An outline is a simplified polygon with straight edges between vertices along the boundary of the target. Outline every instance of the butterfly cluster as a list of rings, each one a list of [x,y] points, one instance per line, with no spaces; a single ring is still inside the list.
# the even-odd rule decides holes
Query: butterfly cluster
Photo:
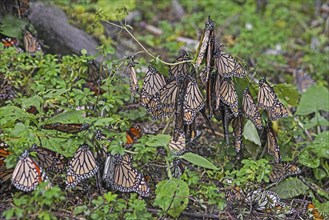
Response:
[[[22,155],[20,156],[15,168],[6,169],[5,159],[12,154],[5,142],[1,142],[0,151],[0,183],[5,182],[10,179],[12,183],[17,189],[28,192],[34,190],[42,182],[48,182],[47,186],[51,187],[50,181],[45,172],[55,173],[58,174],[66,172],[66,188],[73,188],[83,181],[92,177],[98,172],[101,166],[103,173],[103,180],[111,189],[123,192],[136,192],[144,197],[149,196],[150,190],[141,172],[132,166],[132,157],[128,154],[123,155],[106,153],[106,159],[101,159],[97,161],[95,155],[87,144],[81,145],[75,153],[72,158],[68,158],[47,148],[34,145],[29,149],[24,151]],[[48,125],[46,129],[52,129],[73,134],[77,133],[77,129],[83,127],[83,124],[59,124],[54,125]],[[142,135],[142,129],[137,126],[132,126],[126,133],[126,146],[129,146],[136,142]],[[98,130],[95,137],[99,140],[104,140],[105,136]],[[105,140],[111,141],[109,138]],[[104,153],[102,151],[98,153]]]
[[[249,208],[252,212],[268,214],[282,215],[282,214],[286,215],[290,215],[296,212],[293,208],[281,201],[279,196],[274,192],[260,188],[255,189],[252,187],[247,186],[243,188],[236,186],[231,186],[225,190],[225,194],[226,200],[229,206],[245,206]]]

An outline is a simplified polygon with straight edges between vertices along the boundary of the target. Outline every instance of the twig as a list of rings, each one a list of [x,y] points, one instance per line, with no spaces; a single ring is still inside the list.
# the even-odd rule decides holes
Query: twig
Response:
[[[170,63],[162,60],[155,56],[146,49],[134,35],[130,32],[126,26],[122,26],[106,20],[100,20],[102,21],[109,24],[119,28],[126,31],[135,42],[150,56],[155,59],[157,59],[162,63],[166,65],[167,65],[171,66],[180,64],[192,62],[194,60],[186,60],[174,63]]]

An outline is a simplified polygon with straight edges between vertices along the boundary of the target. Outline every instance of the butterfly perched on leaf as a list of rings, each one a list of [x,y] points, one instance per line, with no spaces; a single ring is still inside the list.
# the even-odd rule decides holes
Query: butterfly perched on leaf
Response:
[[[99,168],[95,159],[92,152],[90,150],[88,145],[84,144],[79,147],[79,148],[76,152],[71,160],[69,161],[67,171],[66,182],[67,188],[72,188],[74,187],[83,180],[91,177],[95,175]]]
[[[29,152],[26,150],[19,158],[19,160],[12,174],[12,184],[18,189],[22,191],[28,192],[36,189],[37,185],[38,185],[42,182],[47,181],[47,178],[48,179],[41,166],[29,156]]]
[[[52,124],[47,124],[41,127],[44,129],[51,130],[55,130],[67,133],[74,134],[75,134],[88,129],[90,125],[89,124],[71,123],[66,124],[60,123],[56,123]]]
[[[107,185],[107,186],[112,188],[121,192],[136,192],[144,197],[148,197],[150,193],[150,190],[147,184],[143,175],[136,169],[132,166],[131,162],[131,158],[128,154],[122,155],[116,154],[114,155],[108,154],[105,163],[103,175],[103,179]]]
[[[301,172],[300,168],[293,164],[287,164],[277,163],[272,165],[272,170],[270,174],[270,178],[271,182],[279,182],[286,178],[287,177],[292,175],[296,175],[300,173],[302,173]]]
[[[175,155],[179,155],[183,154],[186,150],[186,143],[185,134],[183,132],[175,131],[175,133],[173,137],[172,137],[170,142],[169,143],[169,148],[171,152]]]

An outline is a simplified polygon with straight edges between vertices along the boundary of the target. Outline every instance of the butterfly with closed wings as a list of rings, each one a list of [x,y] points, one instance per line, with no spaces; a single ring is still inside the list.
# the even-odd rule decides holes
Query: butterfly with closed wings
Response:
[[[29,155],[29,152],[26,150],[20,157],[18,162],[12,174],[12,184],[18,189],[22,191],[28,192],[29,191],[35,190],[38,184],[47,180],[48,179],[43,170]]]
[[[89,149],[89,146],[85,144],[82,144],[76,152],[73,157],[69,162],[67,170],[67,175],[66,182],[67,188],[72,188],[74,187],[83,180],[91,177],[95,175],[99,168],[94,157],[92,153]]]
[[[132,166],[131,162],[131,158],[128,154],[122,155],[116,154],[114,155],[108,154],[105,163],[103,174],[103,179],[107,185],[107,186],[119,191],[124,192],[136,192],[140,195],[144,197],[148,197],[150,193],[150,190],[142,174],[136,169]]]

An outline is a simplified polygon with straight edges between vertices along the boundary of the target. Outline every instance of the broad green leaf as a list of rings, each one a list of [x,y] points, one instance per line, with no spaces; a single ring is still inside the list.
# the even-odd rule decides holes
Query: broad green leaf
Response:
[[[312,151],[311,148],[306,148],[302,150],[302,151],[299,155],[299,162],[304,165],[308,167],[313,168],[319,167],[320,163],[320,159],[316,154],[311,152]]]
[[[22,99],[22,107],[25,109],[27,109],[31,106],[35,106],[40,113],[41,111],[41,105],[43,102],[43,101],[42,97],[41,97],[37,95],[26,99]]]
[[[297,108],[296,115],[307,115],[312,113],[317,112],[320,110],[327,111],[328,113],[329,109],[329,93],[328,89],[323,86],[320,86],[316,85],[307,89],[303,95],[302,94],[301,100]]]
[[[315,116],[309,121],[305,124],[305,128],[308,129],[312,128],[318,125],[323,126],[329,126],[329,121],[320,115],[319,112],[316,112]]]
[[[213,164],[205,158],[199,155],[192,153],[188,152],[180,156],[180,158],[184,159],[195,165],[209,169],[218,170],[218,168]]]
[[[22,109],[15,106],[7,106],[0,108],[0,116],[1,128],[6,127],[6,123],[11,124],[16,122],[16,120],[23,120],[21,121],[31,120],[35,119],[35,116],[26,112],[26,111]]]
[[[77,123],[82,121],[80,120],[84,118],[83,116],[85,113],[85,111],[81,110],[71,110],[73,111],[69,111],[53,116],[55,117],[50,118],[44,122],[44,124],[59,123],[57,122],[64,123]]]
[[[156,197],[154,201],[154,204],[159,207],[164,211],[167,211],[169,215],[170,215],[175,218],[179,216],[183,210],[187,207],[189,194],[189,189],[187,183],[181,180],[174,178],[171,179],[162,181],[157,184],[155,192],[156,192]]]
[[[244,127],[243,132],[243,137],[248,140],[249,140],[259,146],[261,146],[261,143],[259,135],[257,130],[254,124],[249,120],[247,120],[247,122]]]
[[[290,84],[276,84],[278,85],[274,85],[274,88],[275,92],[279,98],[280,99],[285,102],[292,106],[297,106],[299,101],[300,96],[296,87]]]
[[[299,179],[295,177],[291,177],[286,179],[281,182],[276,186],[270,189],[272,191],[276,192],[279,196],[282,199],[286,199],[296,197],[300,195],[305,195],[305,193],[308,189],[308,186],[307,186]]]
[[[172,136],[168,135],[158,134],[159,135],[152,136],[151,135],[149,139],[145,144],[145,145],[153,147],[158,147],[163,146],[163,147],[168,145],[170,141],[171,137]]]

